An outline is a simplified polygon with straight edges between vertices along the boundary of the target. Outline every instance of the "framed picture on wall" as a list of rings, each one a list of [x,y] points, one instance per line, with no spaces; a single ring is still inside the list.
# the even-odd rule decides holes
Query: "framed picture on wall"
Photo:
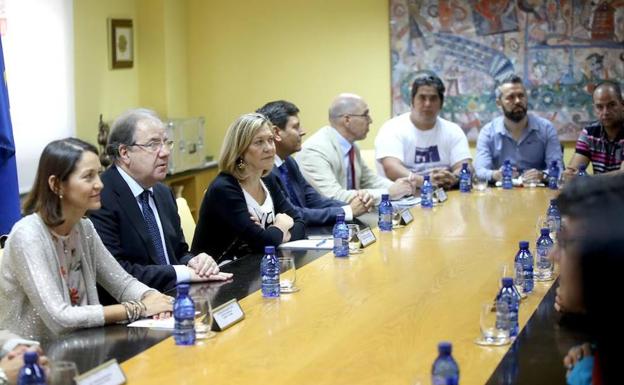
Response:
[[[133,23],[131,19],[110,19],[111,63],[112,69],[129,68],[133,68],[134,54],[133,31]]]

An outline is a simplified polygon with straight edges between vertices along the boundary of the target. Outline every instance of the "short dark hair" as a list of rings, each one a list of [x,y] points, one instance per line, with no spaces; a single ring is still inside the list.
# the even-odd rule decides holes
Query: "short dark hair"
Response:
[[[57,192],[52,190],[49,185],[48,180],[50,176],[54,175],[59,182],[65,182],[74,171],[77,163],[84,152],[91,152],[98,155],[96,147],[91,144],[76,138],[67,138],[50,142],[44,149],[41,155],[33,187],[25,201],[24,206],[24,213],[28,215],[36,212],[40,214],[45,224],[49,226],[57,226],[63,223],[64,219],[62,215],[61,202]]]
[[[524,86],[523,79],[519,76],[513,73],[508,75],[499,82],[496,87],[495,92],[496,99],[501,99],[499,98],[503,95],[500,89],[504,84],[520,84]]]
[[[296,116],[300,111],[297,106],[290,102],[283,100],[279,100],[277,101],[273,101],[266,104],[262,107],[256,110],[256,112],[262,114],[270,120],[272,124],[278,127],[283,130],[286,126],[287,123],[290,116]]]
[[[134,144],[134,137],[137,126],[140,122],[148,120],[162,124],[162,122],[158,116],[154,111],[144,108],[138,108],[136,109],[128,110],[121,115],[113,122],[107,144],[106,151],[107,155],[115,162],[119,159],[119,149],[121,145],[130,146]]]
[[[618,100],[622,101],[623,100],[622,93],[620,85],[617,81],[609,80],[603,80],[597,84],[592,93],[592,97],[593,97],[596,91],[600,88],[612,88],[613,90],[616,94],[618,98]]]
[[[441,101],[441,106],[443,105],[444,99],[445,87],[441,79],[434,73],[430,71],[426,71],[421,74],[417,75],[412,84],[411,91],[411,102],[413,105],[413,100],[418,91],[419,87],[424,86],[431,86],[435,88]]]
[[[578,177],[565,186],[558,198],[561,213],[579,222],[580,230],[575,239],[578,245],[574,254],[579,258],[575,263],[580,272],[580,286],[583,304],[589,323],[591,336],[598,348],[603,379],[605,384],[619,383],[620,375],[620,360],[623,338],[615,331],[620,329],[620,320],[613,316],[613,294],[620,291],[621,272],[624,267],[624,227],[621,222],[624,217],[624,175],[601,175],[597,176]]]
[[[624,191],[624,175],[610,175],[606,174],[579,178],[575,178],[566,185],[557,198],[557,204],[562,215],[568,216],[572,218],[584,218],[595,212],[598,216],[609,211],[608,207],[619,202],[624,202],[624,196],[621,191]]]

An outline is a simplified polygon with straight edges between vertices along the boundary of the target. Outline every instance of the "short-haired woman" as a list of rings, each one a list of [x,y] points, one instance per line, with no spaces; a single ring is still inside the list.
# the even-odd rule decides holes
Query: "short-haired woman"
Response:
[[[96,148],[80,139],[69,138],[51,142],[45,147],[41,156],[33,188],[25,203],[24,211],[27,215],[15,224],[7,241],[0,271],[0,326],[26,337],[39,337],[67,332],[79,328],[95,327],[110,323],[130,321],[147,316],[170,317],[173,299],[149,288],[128,274],[108,252],[88,219],[84,218],[86,211],[100,208],[100,193],[103,186],[99,177],[100,165]],[[96,287],[97,282],[122,304],[107,306],[100,305]]]
[[[272,245],[276,246],[284,242],[305,238],[305,226],[302,218],[271,179],[261,179],[269,174],[274,165],[275,149],[270,121],[263,115],[256,113],[249,113],[241,116],[229,127],[222,147],[219,162],[220,173],[210,186],[205,195],[200,209],[199,218],[192,245],[192,253],[205,252],[213,256],[218,261],[243,256],[251,252],[261,252],[264,246]]]

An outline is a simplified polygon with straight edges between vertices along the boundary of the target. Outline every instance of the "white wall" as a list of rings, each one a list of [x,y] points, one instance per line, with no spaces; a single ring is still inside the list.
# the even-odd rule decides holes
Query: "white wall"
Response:
[[[29,191],[33,182],[39,157],[44,146],[52,140],[75,135],[73,24],[73,9],[72,0],[4,0],[6,20],[6,33],[2,36],[14,138],[16,143],[16,154],[20,193]]]

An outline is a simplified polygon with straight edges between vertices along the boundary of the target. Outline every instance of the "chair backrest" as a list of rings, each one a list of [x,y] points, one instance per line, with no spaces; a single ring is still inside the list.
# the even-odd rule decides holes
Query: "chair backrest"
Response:
[[[191,211],[185,198],[181,197],[176,199],[177,206],[183,232],[186,242],[190,245],[192,242],[195,230],[196,224],[192,215]]]

